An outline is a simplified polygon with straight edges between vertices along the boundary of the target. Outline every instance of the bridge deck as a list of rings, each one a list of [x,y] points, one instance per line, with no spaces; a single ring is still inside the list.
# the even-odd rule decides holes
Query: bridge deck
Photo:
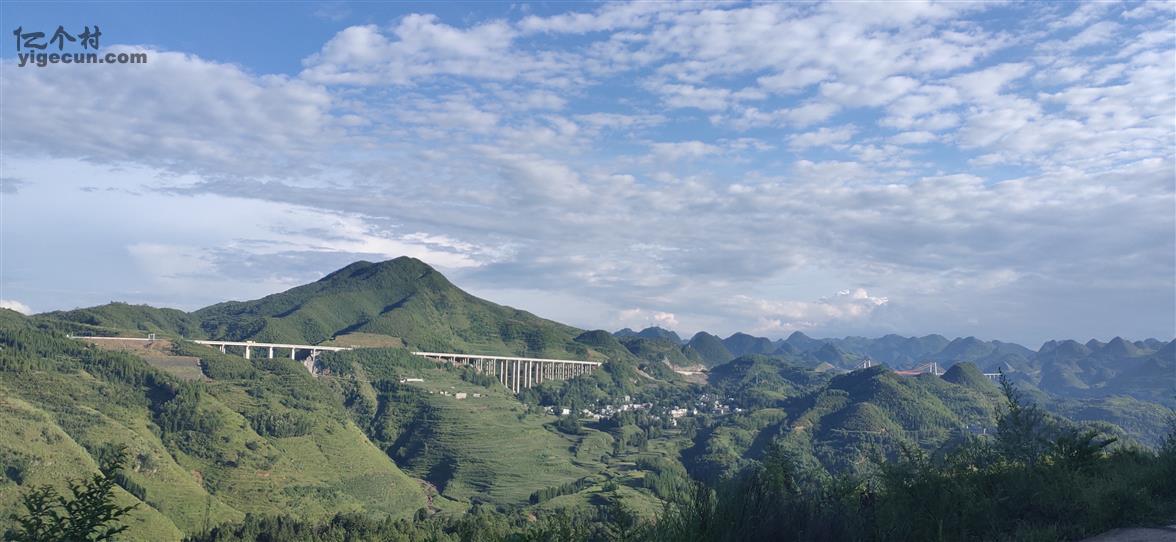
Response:
[[[348,351],[353,349],[349,347],[337,347],[314,345],[291,344],[279,343],[268,343],[248,341],[230,341],[208,340],[193,340],[192,342],[199,344],[215,346],[238,346],[259,347],[263,348],[268,347],[288,349],[332,351]]]
[[[449,353],[424,352],[411,352],[415,355],[425,357],[468,358],[486,360],[537,362],[551,362],[571,364],[579,364],[593,366],[601,366],[602,362],[596,362],[577,360],[551,359],[545,358],[535,358],[517,357],[471,354]]]

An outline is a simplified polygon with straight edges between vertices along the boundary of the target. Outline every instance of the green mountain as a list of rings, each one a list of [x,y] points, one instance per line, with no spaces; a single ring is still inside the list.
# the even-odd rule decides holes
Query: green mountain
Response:
[[[748,408],[767,406],[774,406],[777,402],[812,389],[817,385],[825,383],[828,379],[827,373],[814,371],[780,357],[753,354],[740,357],[711,369],[709,376],[709,383],[720,395],[728,397],[738,397],[742,405]]]
[[[1103,356],[1114,359],[1121,358],[1135,357],[1141,354],[1140,347],[1119,337],[1115,337],[1105,345],[1098,349],[1098,353]]]
[[[820,363],[827,363],[835,367],[842,368],[850,368],[857,360],[843,352],[833,344],[826,344],[815,351],[809,353],[810,356]]]
[[[663,339],[653,339],[637,336],[619,339],[625,348],[633,355],[647,361],[675,366],[689,366],[702,362],[693,350],[683,348],[681,344]]]
[[[357,333],[385,335],[401,339],[411,348],[430,350],[452,349],[471,352],[542,357],[569,357],[588,354],[581,348],[574,347],[572,339],[581,332],[574,328],[539,318],[527,312],[495,304],[475,297],[457,288],[442,275],[419,260],[403,257],[379,263],[357,262],[328,275],[319,281],[253,301],[220,303],[197,311],[194,315],[208,335],[225,339],[317,343],[333,339],[345,344],[347,335]]]
[[[867,464],[871,453],[894,457],[906,446],[931,450],[994,424],[998,393],[995,389],[976,389],[931,375],[915,377],[898,376],[883,365],[832,377],[772,358],[748,356],[714,368],[710,374],[717,388],[735,397],[747,411],[730,416],[701,436],[687,453],[687,466],[699,478],[713,480],[728,478],[760,456],[771,442],[785,447],[800,465],[827,472],[853,471]],[[964,374],[965,368],[952,374]]]
[[[867,356],[877,362],[898,368],[907,368],[916,366],[922,363],[932,355],[941,351],[950,343],[947,339],[938,335],[929,335],[922,337],[904,337],[897,335],[891,334],[875,339],[871,339],[863,337],[848,337],[831,341],[840,349],[845,352],[861,356]]]
[[[735,333],[722,341],[727,350],[734,356],[738,357],[749,354],[771,354],[777,350],[777,345],[767,338],[760,337],[756,337],[743,333]]]
[[[538,506],[533,513],[591,509],[617,499],[649,516],[663,507],[655,490],[642,485],[643,472],[628,455],[643,452],[649,429],[630,420],[599,428],[556,429],[557,416],[545,413],[538,403],[576,410],[627,401],[673,400],[687,390],[669,363],[693,364],[676,343],[637,336],[623,344],[608,332],[580,330],[470,296],[419,260],[399,258],[383,263],[356,262],[313,283],[253,301],[223,303],[190,313],[117,303],[26,318],[9,311],[0,333],[0,398],[22,411],[7,418],[0,412],[0,426],[29,438],[0,447],[0,515],[8,518],[25,486],[46,482],[62,485],[63,475],[92,473],[103,451],[125,442],[139,462],[126,480],[124,503],[143,502],[129,540],[171,540],[221,522],[241,520],[245,514],[271,515],[286,513],[314,521],[342,512],[405,518],[424,508],[430,513],[459,514],[473,506],[508,507]],[[408,348],[607,361],[601,370],[573,381],[547,382],[516,397],[492,378],[411,356]],[[300,364],[287,359],[246,359],[180,340],[185,337],[365,346],[320,357],[321,378],[312,377]],[[158,342],[100,341],[104,348],[126,348],[129,352],[111,352],[65,338],[64,333],[122,336],[160,335]],[[677,465],[676,446],[659,426],[662,443],[653,455]],[[81,445],[49,451],[61,434]],[[92,410],[111,419],[110,424],[79,416]],[[57,470],[41,466],[41,458],[56,458]],[[44,341],[54,348],[24,354]],[[108,358],[120,364],[112,375]],[[604,483],[615,478],[624,490]]]
[[[637,333],[637,336],[648,339],[663,340],[668,341],[674,344],[681,345],[683,341],[677,333],[673,331],[664,329],[657,326],[653,326],[644,329]]]
[[[790,345],[799,351],[803,352],[817,349],[824,345],[826,341],[814,339],[799,331],[794,331],[784,342]]]
[[[998,386],[981,372],[974,364],[968,362],[964,362],[953,365],[941,376],[944,380],[967,388],[974,389],[989,394],[995,394],[998,390]]]
[[[403,257],[379,263],[357,262],[332,273],[318,281],[253,301],[220,303],[191,313],[116,303],[98,307],[45,314],[49,317],[100,328],[165,333],[183,337],[316,344],[333,340],[339,345],[360,344],[371,335],[394,338],[415,349],[564,358],[592,356],[591,352],[573,341],[581,330],[537,317],[530,313],[482,300],[457,288],[441,274],[419,260]]]
[[[684,349],[690,351],[687,355],[693,355],[702,360],[705,365],[709,366],[713,366],[728,362],[735,357],[731,353],[717,336],[704,332],[700,331],[693,336]]]

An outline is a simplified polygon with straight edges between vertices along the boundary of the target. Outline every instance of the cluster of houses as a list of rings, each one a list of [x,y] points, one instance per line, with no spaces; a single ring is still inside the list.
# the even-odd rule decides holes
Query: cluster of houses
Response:
[[[454,398],[457,400],[463,400],[470,397],[475,398],[481,398],[485,394],[476,392],[472,393],[464,392],[460,392],[445,390],[437,391],[429,390],[428,394],[439,394],[443,396],[449,396]],[[399,379],[399,383],[420,383],[424,382],[424,379],[420,378],[403,378]],[[452,385],[450,389],[454,388]]]
[[[483,397],[483,393],[451,392],[445,389],[435,393],[445,396],[450,396],[458,400],[462,400],[467,399],[467,397],[479,398]],[[428,393],[432,394],[435,392],[431,391]]]
[[[727,398],[726,403],[719,397],[709,394],[702,394],[692,406],[675,405],[663,411],[668,415],[668,421],[671,426],[677,426],[680,418],[697,416],[701,414],[720,415],[742,412],[741,408],[732,406],[735,398]],[[586,408],[581,410],[579,414],[583,418],[599,421],[616,415],[623,412],[636,411],[655,412],[655,405],[649,402],[641,403],[634,402],[631,396],[627,395],[623,397],[624,402],[618,405],[605,405],[598,408]],[[451,391],[447,390],[435,391],[430,390],[429,393],[452,397],[458,400],[464,400],[470,397],[481,398],[485,394]],[[573,413],[570,408],[555,406],[545,406],[544,409],[547,414],[559,416],[567,416]],[[399,383],[418,383],[425,382],[423,378],[400,378]]]
[[[719,398],[703,394],[694,405],[690,406],[675,405],[667,409],[655,408],[654,403],[634,403],[629,395],[624,397],[625,402],[618,405],[605,405],[598,408],[585,408],[580,411],[580,417],[597,421],[611,417],[623,412],[634,411],[643,411],[650,412],[656,416],[660,412],[664,412],[663,416],[668,416],[668,423],[672,426],[677,426],[677,420],[681,418],[697,416],[701,414],[723,415],[735,412],[743,412],[741,408],[731,406],[735,399],[731,398],[725,403]],[[554,406],[545,406],[545,412],[552,415],[563,416],[569,415],[573,412],[569,408]]]

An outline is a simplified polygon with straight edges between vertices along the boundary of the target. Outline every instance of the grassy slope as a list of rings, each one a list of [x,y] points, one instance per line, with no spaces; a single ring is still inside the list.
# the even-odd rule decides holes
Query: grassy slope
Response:
[[[21,487],[47,482],[63,485],[65,478],[95,471],[96,455],[104,446],[126,444],[132,459],[127,476],[147,491],[127,538],[133,540],[167,540],[225,521],[241,520],[244,512],[287,513],[319,518],[345,511],[365,511],[406,516],[425,504],[422,489],[364,437],[323,387],[297,366],[261,368],[258,379],[246,382],[216,381],[200,387],[196,416],[214,426],[203,432],[162,430],[158,413],[167,396],[157,385],[138,385],[90,368],[114,360],[130,368],[126,370],[164,382],[169,378],[129,355],[87,348],[54,334],[34,329],[27,321],[3,316],[0,326],[4,347],[0,352],[0,425],[5,435],[22,435],[26,438],[0,440],[0,467],[6,474],[0,487],[0,516],[16,511]],[[305,415],[310,422],[304,435],[291,437],[259,436],[243,413],[254,416],[259,412],[283,413],[309,402],[316,404]],[[220,354],[206,348],[209,358]]]
[[[642,367],[657,379],[678,380],[663,363],[640,359],[605,332],[608,341],[598,344],[576,329],[475,298],[451,285],[443,276],[417,260],[402,258],[385,263],[355,263],[317,282],[251,302],[218,304],[189,315],[201,324],[201,335],[225,338],[382,346],[598,360],[625,364],[623,373],[638,378],[633,368]],[[375,439],[381,448],[410,472],[433,483],[442,492],[435,508],[465,509],[457,504],[480,500],[513,505],[525,503],[534,490],[564,484],[605,468],[599,460],[612,446],[607,434],[569,437],[547,427],[555,418],[534,414],[518,417],[525,407],[504,391],[489,393],[480,406],[436,394],[407,400],[375,391],[370,382],[354,383],[354,392],[384,410],[393,401],[408,401],[396,408],[416,418],[392,421],[390,440]],[[178,459],[226,493],[226,501],[237,510],[263,512],[271,505],[275,508],[297,507],[310,513],[317,512],[316,501],[333,501],[337,510],[353,506],[345,494],[322,489],[333,484],[321,480],[313,491],[283,477],[283,462],[271,458],[272,451],[247,450],[234,456],[202,458],[180,452]],[[282,404],[260,405],[244,382],[266,374],[232,357],[204,351],[206,372],[218,380],[241,379],[228,386],[219,381],[205,387],[210,397],[241,417],[222,416],[225,425],[248,431],[250,417],[264,409],[280,414]],[[66,315],[51,315],[77,325],[104,326],[102,332],[142,329],[121,305],[112,305]],[[300,436],[285,438],[272,446],[290,454],[311,456],[324,445]],[[221,472],[212,467],[225,460],[243,466],[235,472]],[[260,446],[251,439],[221,436],[234,446]],[[274,492],[276,479],[284,489],[268,499],[252,499],[248,496]],[[165,321],[169,313],[139,316],[149,321]],[[388,377],[375,367],[361,379]],[[356,419],[371,436],[370,420]],[[193,355],[193,345],[183,345],[180,354]],[[441,370],[433,380],[457,377]],[[387,507],[411,512],[417,507]]]
[[[420,383],[408,383],[394,393],[381,393],[379,409],[387,415],[377,419],[377,424],[396,424],[397,430],[388,440],[389,451],[407,471],[434,484],[445,497],[461,501],[483,500],[501,504],[524,504],[535,489],[569,482],[601,469],[595,458],[577,458],[575,451],[579,439],[563,435],[547,427],[556,417],[535,413],[526,414],[523,406],[502,386],[485,387],[462,380],[457,373],[439,368],[422,368],[403,372],[405,376],[425,379]],[[467,392],[467,399],[457,400],[453,394]]]
[[[20,506],[21,488],[36,485],[52,485],[60,492],[67,492],[66,479],[88,477],[98,472],[97,465],[86,449],[58,426],[51,415],[9,393],[7,389],[0,387],[0,433],[7,437],[0,442],[0,460],[6,476],[0,477],[0,513],[7,524],[9,514],[24,509]],[[117,502],[121,507],[139,503],[139,507],[132,511],[127,522],[131,527],[124,539],[148,541],[180,540],[181,534],[174,521],[154,507],[141,503],[133,496],[119,488],[117,492]],[[131,472],[132,479],[149,483],[154,478]],[[223,517],[220,519],[239,519],[239,517]],[[145,445],[139,453],[151,447]]]
[[[312,412],[309,418],[313,428],[304,435],[281,437],[260,437],[240,412],[254,415],[263,411],[278,414],[291,412],[280,403],[289,399],[275,395],[257,398],[250,395],[251,389],[238,384],[214,383],[208,393],[224,406],[209,414],[223,417],[230,429],[215,437],[220,440],[226,452],[213,457],[201,457],[181,452],[176,455],[181,464],[201,473],[206,482],[233,507],[241,511],[272,514],[287,511],[310,517],[324,517],[342,511],[365,511],[385,513],[404,517],[425,504],[418,484],[399,470],[391,460],[371,444],[352,422],[329,412]],[[234,468],[222,468],[225,463],[236,464]]]
[[[605,480],[618,477],[639,481],[641,471],[614,456],[614,436],[586,426],[578,436],[561,433],[553,427],[558,418],[529,408],[491,378],[476,383],[456,369],[417,358],[400,349],[372,349],[328,355],[324,360],[339,385],[347,390],[348,404],[371,438],[407,471],[427,481],[441,493],[433,506],[444,511],[460,511],[477,502],[508,506],[525,505],[536,490],[554,488],[589,477],[594,485],[542,504],[535,509],[548,512],[562,503],[572,507],[600,504],[602,498],[618,497],[639,511],[660,508],[660,502],[645,488],[627,486],[618,489],[624,495],[600,494]],[[676,462],[677,446],[664,454]],[[410,377],[424,382],[399,382]],[[608,349],[607,345],[592,344],[594,348]],[[456,399],[458,392],[467,394],[464,399]]]

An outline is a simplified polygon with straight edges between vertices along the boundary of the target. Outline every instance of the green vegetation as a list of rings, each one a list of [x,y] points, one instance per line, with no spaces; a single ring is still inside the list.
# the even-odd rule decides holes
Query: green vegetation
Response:
[[[62,496],[51,486],[35,487],[23,496],[22,503],[25,509],[25,514],[11,516],[17,522],[17,528],[10,538],[16,542],[99,541],[112,540],[130,527],[120,521],[138,505],[122,506],[116,503],[115,488],[130,483],[121,470],[127,459],[124,449],[119,448],[104,456],[101,466],[102,474],[96,475],[87,480],[71,480],[69,484],[70,496]],[[141,493],[143,488],[135,486]]]
[[[805,470],[784,446],[772,445],[760,463],[715,493],[701,486],[677,505],[668,508],[648,540],[754,540],[771,539],[826,540],[1073,540],[1117,526],[1168,521],[1176,514],[1176,433],[1171,433],[1157,453],[1130,447],[1107,451],[1112,439],[1051,423],[1047,414],[1028,404],[1009,386],[995,438],[970,439],[935,459],[915,450],[907,450],[899,460],[876,465],[871,474],[825,478]]]
[[[222,303],[193,313],[118,304],[28,318],[0,309],[0,434],[15,436],[0,442],[0,515],[19,513],[32,488],[48,486],[61,493],[69,479],[108,480],[111,506],[130,509],[120,521],[128,540],[251,540],[261,536],[284,540],[724,540],[793,532],[796,539],[1055,539],[1076,537],[1099,529],[1172,517],[1172,441],[1164,428],[1173,411],[1151,400],[1163,385],[1174,343],[1048,344],[1038,353],[1007,343],[943,337],[818,340],[796,333],[783,342],[737,334],[725,340],[700,332],[685,346],[664,329],[620,334],[576,329],[469,296],[419,260],[402,258],[380,263],[359,262],[310,284],[254,301]],[[547,381],[516,396],[490,376],[412,356],[411,349],[603,360],[602,369],[570,381]],[[179,339],[202,337],[363,346],[356,350],[321,355],[314,378],[294,359],[245,359]],[[933,358],[951,369],[944,375],[901,376],[884,366],[851,371],[867,354],[908,363]],[[169,337],[150,344],[105,340],[101,349],[64,334],[137,335],[150,332]],[[1025,391],[1002,390],[983,374],[997,364]],[[672,366],[709,366],[708,380],[685,383]],[[102,474],[103,465],[122,447],[128,452],[127,468]],[[1061,522],[1087,505],[1100,511],[1071,525]]]
[[[110,478],[119,486],[114,492],[117,506],[136,506],[124,520],[129,529],[119,537],[130,540],[173,540],[226,521],[240,521],[246,513],[275,514],[297,509],[302,517],[319,519],[343,512],[379,513],[402,517],[425,505],[424,491],[358,430],[336,394],[289,360],[259,363],[251,379],[184,382],[156,369],[130,353],[102,350],[64,337],[48,322],[5,311],[0,315],[0,432],[7,436],[0,443],[0,517],[17,511],[26,488],[46,486],[65,490],[66,480],[93,477],[112,446],[125,446],[130,460],[126,469]],[[215,360],[221,354],[204,348],[208,360]],[[272,434],[259,434],[255,427]]]
[[[702,361],[704,365],[711,367],[725,363],[729,361],[734,357],[719,338],[704,332],[699,332],[693,336],[684,349],[688,356],[693,357]]]
[[[356,333],[383,335],[402,339],[411,349],[452,350],[493,354],[556,357],[589,356],[588,351],[571,343],[579,330],[539,318],[526,312],[494,304],[474,297],[455,287],[442,275],[418,260],[406,257],[380,263],[358,262],[332,273],[319,281],[254,301],[221,303],[192,313],[210,337],[318,344],[340,335]]]
[[[80,331],[93,331],[92,335],[138,336],[127,332],[152,333],[191,338],[203,338],[199,323],[192,315],[176,309],[158,308],[145,305],[133,305],[117,302],[113,302],[106,305],[69,311],[48,312],[44,316],[85,326],[76,328]]]
[[[334,540],[345,536],[384,540],[492,540],[640,541],[837,540],[889,541],[932,540],[1074,540],[1116,526],[1167,521],[1176,513],[1176,432],[1156,452],[1124,448],[1108,452],[1110,441],[1095,434],[1052,425],[1046,414],[1024,400],[1007,384],[996,437],[971,439],[937,458],[909,449],[896,461],[877,463],[869,473],[829,477],[813,473],[798,463],[785,446],[772,443],[763,458],[731,480],[713,488],[691,482],[668,484],[667,491],[674,494],[656,521],[644,520],[616,500],[606,501],[591,514],[546,516],[531,522],[516,514],[480,512],[456,518],[441,516],[396,522],[341,516],[318,526],[287,519],[248,519],[244,524],[219,528],[195,541],[255,540],[266,536],[293,541]],[[659,474],[675,469],[650,460],[646,465]]]

